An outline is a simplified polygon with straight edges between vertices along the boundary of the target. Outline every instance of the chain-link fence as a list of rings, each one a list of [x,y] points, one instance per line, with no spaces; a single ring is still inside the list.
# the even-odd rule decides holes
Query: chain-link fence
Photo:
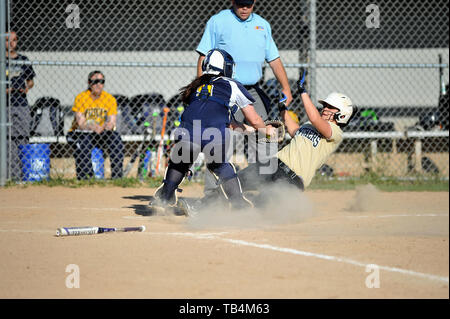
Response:
[[[31,180],[49,177],[73,178],[89,170],[99,178],[113,177],[121,167],[126,176],[162,174],[171,143],[170,134],[177,125],[183,109],[177,91],[196,77],[197,47],[208,19],[214,14],[231,7],[231,0],[106,1],[58,1],[8,0],[6,8],[6,32],[16,32],[18,57],[6,58],[7,90],[14,87],[16,94],[7,94],[7,142],[7,180]],[[291,84],[294,100],[290,107],[302,123],[307,119],[295,87],[300,67],[308,68],[307,86],[314,103],[334,91],[344,92],[359,108],[359,113],[346,129],[344,142],[320,171],[322,175],[345,176],[359,176],[369,172],[398,177],[437,175],[445,178],[449,177],[448,136],[448,81],[449,77],[448,0],[421,1],[382,0],[372,3],[360,0],[330,1],[321,0],[281,1],[256,0],[255,12],[268,20]],[[87,89],[89,73],[94,70],[100,70],[105,80],[104,90],[115,97],[118,111],[115,134],[104,140],[88,141],[85,135],[72,136],[76,96]],[[280,88],[270,68],[266,67],[261,84],[275,105]],[[31,77],[34,85],[26,91],[24,86]],[[164,126],[165,107],[170,108]],[[290,141],[286,138],[281,147]],[[143,140],[153,141],[142,145]]]

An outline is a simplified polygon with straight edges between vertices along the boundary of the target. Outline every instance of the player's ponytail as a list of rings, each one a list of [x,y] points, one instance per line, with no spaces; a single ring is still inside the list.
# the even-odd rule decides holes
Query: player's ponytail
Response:
[[[181,88],[180,90],[180,94],[182,102],[186,104],[189,104],[189,100],[191,95],[196,89],[205,84],[209,84],[212,80],[213,78],[217,77],[217,75],[209,74],[203,74],[203,75],[194,79],[191,83],[186,86]]]

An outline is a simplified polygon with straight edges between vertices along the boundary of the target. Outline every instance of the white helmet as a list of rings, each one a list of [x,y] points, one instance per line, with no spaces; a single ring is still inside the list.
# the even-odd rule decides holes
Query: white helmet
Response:
[[[349,97],[341,93],[334,92],[329,94],[325,100],[319,100],[318,102],[324,106],[328,105],[338,109],[339,110],[334,116],[334,120],[341,126],[346,126],[350,122],[351,118],[355,115],[357,111],[357,107],[353,105]]]
[[[212,49],[207,53],[205,58],[202,63],[202,68],[203,74],[223,75],[226,77],[233,78],[234,74],[234,70],[235,64],[233,59],[231,55],[224,50],[220,49]]]

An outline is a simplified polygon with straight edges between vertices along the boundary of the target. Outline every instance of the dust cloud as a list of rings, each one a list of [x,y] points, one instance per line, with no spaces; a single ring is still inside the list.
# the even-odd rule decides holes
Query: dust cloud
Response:
[[[355,196],[351,202],[350,201],[349,207],[345,210],[352,212],[364,212],[373,211],[381,206],[383,202],[380,191],[372,184],[368,184],[366,185],[356,186],[356,192]]]
[[[194,229],[217,228],[247,229],[250,228],[264,228],[276,225],[285,224],[292,224],[301,222],[315,215],[314,209],[312,203],[306,194],[291,186],[276,183],[269,185],[265,188],[263,193],[246,193],[245,196],[255,204],[255,208],[235,211],[228,208],[226,204],[221,204],[215,203],[204,209],[194,216],[188,218],[187,226]]]

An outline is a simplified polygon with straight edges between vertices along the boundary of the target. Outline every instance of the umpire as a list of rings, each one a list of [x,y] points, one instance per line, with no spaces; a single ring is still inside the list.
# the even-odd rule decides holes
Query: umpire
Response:
[[[277,47],[272,37],[270,24],[260,16],[253,12],[255,0],[232,0],[232,8],[223,10],[209,19],[200,42],[196,50],[199,54],[197,66],[197,77],[202,76],[202,63],[207,52],[212,49],[216,48],[225,50],[233,57],[236,64],[235,79],[242,83],[255,100],[254,105],[255,110],[262,119],[266,120],[270,111],[270,100],[258,84],[263,76],[263,65],[266,60],[281,85],[282,91],[287,97],[286,106],[291,102],[292,96],[285,70],[281,61]],[[205,197],[214,196],[217,188],[215,180],[207,170],[205,178]],[[262,154],[268,151],[257,153],[257,160],[265,162],[274,154]],[[245,118],[242,112],[235,112],[236,121],[244,122]],[[255,143],[250,143],[251,150],[256,154]],[[258,145],[257,150],[266,150],[266,145]],[[255,159],[249,158],[250,162]]]

